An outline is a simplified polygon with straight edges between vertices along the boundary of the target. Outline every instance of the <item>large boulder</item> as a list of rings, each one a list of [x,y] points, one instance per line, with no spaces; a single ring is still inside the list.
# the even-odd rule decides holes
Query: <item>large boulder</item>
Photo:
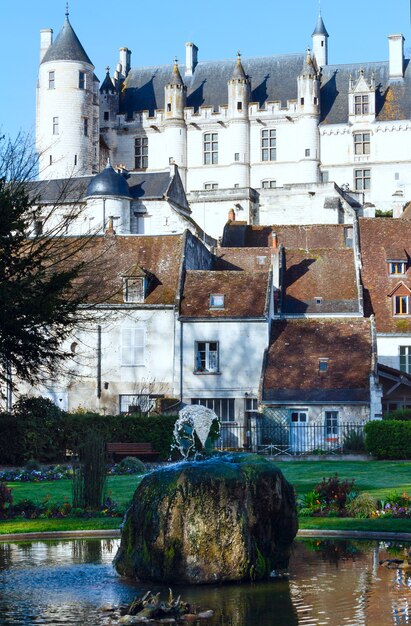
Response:
[[[185,462],[154,471],[144,478],[135,492],[132,503],[124,521],[120,546],[114,562],[117,570],[121,575],[136,577],[142,580],[165,582],[208,583],[226,581],[257,580],[269,576],[272,571],[285,569],[288,565],[291,544],[297,532],[298,524],[293,489],[273,463],[257,455],[231,454],[197,462]]]

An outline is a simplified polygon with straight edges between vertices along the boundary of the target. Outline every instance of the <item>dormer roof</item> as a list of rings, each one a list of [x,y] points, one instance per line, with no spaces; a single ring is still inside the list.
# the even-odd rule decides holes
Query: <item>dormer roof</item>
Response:
[[[392,297],[394,295],[404,296],[408,296],[411,295],[411,289],[402,281],[400,281],[388,295],[388,297]]]
[[[44,63],[52,61],[78,61],[93,65],[92,61],[89,58],[70,23],[68,16],[66,16],[63,26],[55,40],[46,52],[41,62]]]
[[[321,13],[318,16],[315,28],[313,32],[312,36],[318,35],[322,35],[328,37],[329,37],[329,35],[326,29],[322,18]]]

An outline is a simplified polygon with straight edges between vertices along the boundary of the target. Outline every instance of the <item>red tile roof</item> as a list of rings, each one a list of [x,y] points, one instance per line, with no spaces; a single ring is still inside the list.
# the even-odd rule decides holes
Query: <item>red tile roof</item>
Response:
[[[272,254],[278,254],[278,250],[268,247],[242,247],[238,248],[232,247],[220,247],[215,250],[216,257],[213,269],[220,270],[238,270],[257,271],[269,268]]]
[[[387,249],[393,248],[397,251],[404,250],[410,260],[411,248],[411,221],[388,218],[360,218],[359,222],[360,228],[360,237],[362,257],[362,280],[364,288],[364,299],[367,315],[375,314],[377,332],[402,333],[411,333],[411,317],[401,315],[393,316],[393,303],[389,295],[401,281],[411,289],[411,268],[409,262],[405,276],[389,274],[389,266],[387,262]]]
[[[364,402],[369,401],[369,376],[371,372],[372,356],[372,345],[369,319],[337,319],[310,319],[273,322],[271,339],[263,374],[263,401],[282,402],[316,402],[333,401],[342,403],[351,401]],[[319,372],[319,359],[327,359],[327,371]]]
[[[186,273],[183,298],[181,304],[181,315],[185,317],[214,319],[229,317],[240,318],[261,317],[267,314],[266,308],[267,292],[269,285],[269,271],[254,272],[240,271],[207,271],[191,270]],[[224,294],[224,309],[210,308],[210,294]]]
[[[318,225],[272,225],[272,232],[277,234],[278,242],[287,248],[299,249],[332,248],[345,248],[345,228],[351,226],[340,224],[322,224]]]

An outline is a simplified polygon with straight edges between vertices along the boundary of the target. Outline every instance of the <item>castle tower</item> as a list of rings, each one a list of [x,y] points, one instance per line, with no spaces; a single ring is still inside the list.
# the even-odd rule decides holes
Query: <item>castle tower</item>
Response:
[[[39,156],[39,179],[62,178],[70,176],[89,175],[98,171],[99,155],[99,82],[94,73],[94,66],[85,51],[71,25],[67,11],[62,29],[53,43],[52,30],[41,31],[41,41],[40,62],[37,92],[36,145]]]
[[[319,152],[320,148],[318,127],[320,116],[320,87],[319,76],[315,64],[315,60],[312,59],[310,49],[307,50],[302,70],[298,77],[298,131],[299,143],[298,147],[299,153],[298,157],[300,174],[300,179],[306,182],[318,182],[320,156]]]
[[[186,95],[187,89],[182,79],[178,66],[177,59],[175,59],[170,79],[165,86],[165,103],[164,122],[165,144],[168,158],[170,163],[173,162],[178,166],[184,187],[186,187],[187,167],[187,129],[184,117],[184,110],[186,103]]]
[[[322,67],[328,64],[328,40],[327,42],[329,36],[324,24],[321,13],[319,13],[317,21],[316,26],[312,35],[313,43],[313,55],[315,58],[318,68]]]
[[[250,91],[250,83],[245,73],[241,60],[241,56],[238,51],[237,59],[231,79],[228,82],[228,109],[230,145],[232,162],[231,171],[231,186],[249,187],[250,139],[249,111]]]

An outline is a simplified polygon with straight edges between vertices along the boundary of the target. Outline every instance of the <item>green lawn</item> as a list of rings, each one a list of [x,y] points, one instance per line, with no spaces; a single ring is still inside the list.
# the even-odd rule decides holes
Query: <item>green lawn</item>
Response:
[[[366,491],[379,498],[394,490],[411,494],[411,462],[388,462],[306,461],[276,462],[287,479],[295,488],[298,496],[308,492],[324,477],[332,476],[336,471],[341,478],[355,479],[355,487],[361,491]],[[120,519],[95,518],[88,520],[81,519],[10,521],[12,522],[0,522],[0,533],[48,530],[65,530],[93,528],[118,528]],[[309,528],[351,530],[365,530],[411,532],[411,520],[367,520],[328,518],[300,518],[300,528]],[[8,483],[13,490],[13,496],[15,503],[25,498],[40,503],[48,494],[53,501],[62,502],[66,497],[71,503],[71,481],[63,480],[49,483]],[[141,479],[139,476],[113,476],[108,479],[108,491],[113,499],[124,507],[128,505],[135,489]]]

